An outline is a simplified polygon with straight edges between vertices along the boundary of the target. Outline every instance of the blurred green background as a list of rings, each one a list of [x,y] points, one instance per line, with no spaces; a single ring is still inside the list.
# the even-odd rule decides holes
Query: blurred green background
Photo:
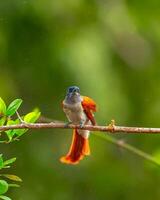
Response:
[[[65,95],[66,88],[71,85],[79,86],[82,94],[90,96],[97,102],[98,110],[96,117],[98,124],[108,124],[111,119],[115,119],[117,124],[121,125],[155,127],[160,126],[160,47],[160,0],[154,0],[125,0],[37,0],[0,0],[0,96],[8,103],[15,98],[21,98],[25,101],[19,113],[24,114],[36,107],[39,107],[43,115],[53,119],[67,121],[60,104]],[[101,199],[120,200],[141,200],[160,199],[160,170],[146,161],[113,145],[94,135],[90,137],[92,155],[83,160],[78,166],[67,166],[59,163],[59,157],[66,153],[70,144],[71,136],[71,130],[33,130],[23,136],[19,142],[0,146],[0,150],[6,158],[17,156],[17,160],[11,172],[20,176],[23,180],[20,189],[11,189],[9,195],[16,200],[63,200],[80,199],[93,200]],[[160,157],[160,135],[128,135],[120,134],[115,136],[145,151]]]

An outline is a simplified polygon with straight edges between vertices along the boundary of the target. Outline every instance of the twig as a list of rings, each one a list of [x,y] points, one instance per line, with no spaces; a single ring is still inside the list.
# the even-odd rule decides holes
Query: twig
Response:
[[[17,116],[20,122],[23,123],[24,123],[23,119],[21,117],[18,112],[17,110],[16,112]]]
[[[37,121],[39,123],[52,123],[50,122],[57,123],[63,123],[63,121],[57,120],[52,119],[44,116],[42,114]]]
[[[106,133],[111,133],[115,134],[117,133],[136,134],[160,134],[160,128],[155,128],[135,127],[131,127],[119,126],[115,126],[115,125],[112,120],[112,123],[107,126],[101,126],[95,125],[97,126],[90,125],[86,125],[82,128],[79,127],[81,126],[71,124],[67,126],[66,127],[66,123],[60,122],[40,123],[31,124],[27,123],[23,123],[15,125],[9,125],[1,126],[0,128],[0,132],[7,131],[5,130],[22,129],[26,128],[29,129],[72,129],[76,128],[79,129],[88,130],[96,132],[96,131]],[[160,166],[160,162],[159,162],[151,155],[144,152],[129,144],[128,144],[121,140],[118,140],[111,136],[106,134],[94,133],[97,135],[105,139],[109,142],[114,144],[127,150],[151,162],[159,166]]]
[[[149,154],[131,145],[127,143],[123,140],[119,139],[117,139],[109,135],[103,134],[94,133],[95,135],[100,137],[117,146],[127,150],[132,153],[137,155],[147,160],[156,165],[160,167],[160,163],[156,158]]]
[[[115,126],[115,125],[111,127],[110,125],[108,126],[103,126],[95,125],[97,126],[90,125],[86,125],[82,128],[78,125],[68,125],[67,128],[65,123],[56,123],[52,122],[50,123],[36,123],[34,124],[30,123],[25,124],[25,123],[14,125],[9,125],[1,126],[0,128],[0,132],[8,130],[17,129],[22,129],[26,128],[31,129],[68,129],[74,129],[74,128],[86,130],[103,132],[114,133],[118,133],[135,134],[160,134],[160,128],[154,128],[136,127],[131,127],[119,126]]]

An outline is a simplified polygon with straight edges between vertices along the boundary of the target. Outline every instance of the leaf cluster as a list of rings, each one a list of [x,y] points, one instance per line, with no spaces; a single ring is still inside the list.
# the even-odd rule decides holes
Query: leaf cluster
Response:
[[[3,99],[0,96],[0,126],[10,125],[14,125],[22,123],[32,123],[36,122],[40,115],[40,113],[38,109],[33,110],[35,111],[30,112],[23,116],[20,116],[18,112],[18,110],[23,102],[22,99],[16,99],[13,101],[7,106]],[[19,187],[19,185],[14,183],[16,180],[16,182],[20,182],[22,181],[21,178],[15,175],[11,174],[6,174],[0,173],[0,199],[7,200],[11,200],[6,194],[9,188],[12,187]],[[4,132],[7,137],[7,139],[5,140],[0,140],[0,143],[9,143],[16,140],[21,136],[29,130],[27,129],[14,129],[12,130],[8,130]],[[4,160],[2,154],[0,154],[0,170],[2,170],[6,168],[10,168],[10,165],[17,160],[16,159],[15,157],[8,160]],[[0,139],[2,136],[2,134],[0,134]],[[12,181],[11,183],[7,181]]]
[[[15,181],[17,182],[21,182],[22,180],[21,178],[15,175],[11,174],[0,174],[0,199],[8,200],[12,200],[10,198],[5,195],[10,187],[19,187],[19,185],[14,183]],[[17,160],[16,159],[15,157],[4,161],[3,156],[4,155],[0,154],[0,170],[4,169],[5,168],[10,168],[10,165]],[[1,179],[2,176],[4,178],[8,180],[5,180]],[[9,183],[8,181],[14,181],[13,183]]]
[[[4,102],[2,98],[0,98],[0,126],[7,125],[16,125],[21,123],[21,119],[24,123],[34,123],[39,118],[40,114],[39,110],[37,109],[21,117],[13,118],[14,116],[17,112],[22,103],[22,99],[16,99],[10,103],[8,107],[7,107],[5,102]],[[16,129],[14,130],[9,130],[5,131],[6,135],[8,139],[7,141],[2,140],[0,141],[1,143],[8,142],[6,143],[11,142],[17,139],[25,133],[26,133],[28,129]]]

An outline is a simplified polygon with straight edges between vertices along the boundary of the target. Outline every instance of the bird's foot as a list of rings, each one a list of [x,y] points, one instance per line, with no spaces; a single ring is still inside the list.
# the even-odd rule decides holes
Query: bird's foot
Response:
[[[64,127],[66,128],[71,124],[73,123],[70,121],[66,123],[65,123]]]
[[[80,128],[83,128],[84,124],[85,126],[85,121],[81,120],[79,124]]]

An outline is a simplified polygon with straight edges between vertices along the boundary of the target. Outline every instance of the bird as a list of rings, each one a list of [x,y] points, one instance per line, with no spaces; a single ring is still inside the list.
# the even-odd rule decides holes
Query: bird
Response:
[[[89,97],[80,95],[80,91],[79,87],[75,86],[72,86],[68,87],[67,92],[65,98],[62,103],[62,107],[65,114],[68,119],[68,123],[65,125],[67,126],[70,124],[79,125],[81,129],[84,125],[96,125],[96,121],[93,112],[96,112],[96,104],[93,99]],[[90,155],[90,151],[89,140],[90,131],[88,130],[84,130],[75,128],[73,131],[72,141],[70,146],[69,151],[66,155],[60,158],[60,161],[65,164],[69,164],[74,165],[78,164],[80,160],[81,160],[86,156]]]

